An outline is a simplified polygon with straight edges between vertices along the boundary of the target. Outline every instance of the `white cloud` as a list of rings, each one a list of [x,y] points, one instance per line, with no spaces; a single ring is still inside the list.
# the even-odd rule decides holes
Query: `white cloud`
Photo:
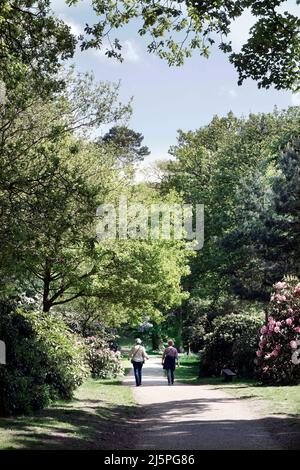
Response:
[[[78,36],[83,33],[83,28],[81,24],[74,21],[74,20],[67,17],[62,17],[64,21],[70,28],[73,35]]]
[[[228,37],[232,42],[233,49],[237,52],[247,40],[249,36],[249,30],[257,20],[251,13],[250,9],[246,9],[241,16],[234,21],[231,26],[231,31]]]
[[[140,60],[140,56],[137,49],[137,48],[133,41],[127,40],[124,43],[125,47],[124,48],[124,53],[123,53],[125,61],[132,62],[137,62]]]
[[[235,98],[239,95],[237,93],[234,89],[230,89],[228,92],[229,96],[233,98]]]
[[[134,180],[135,183],[155,183],[160,182],[163,176],[163,172],[157,167],[157,163],[163,160],[161,159],[149,163],[145,162],[141,162],[140,164],[136,166],[136,170]],[[169,158],[167,159],[170,159],[170,155]]]
[[[292,94],[291,97],[291,101],[293,106],[300,106],[300,92],[298,93]]]
[[[124,59],[124,63],[136,63],[140,61],[141,57],[139,53],[138,49],[134,42],[129,40],[125,40],[122,49],[120,52]],[[95,59],[96,58],[102,62],[107,59],[106,51],[111,48],[108,42],[104,43],[101,49],[97,49],[91,50],[91,53]],[[117,65],[121,64],[117,59],[111,59],[111,64]]]
[[[233,88],[229,88],[229,89],[223,86],[222,86],[220,90],[219,89],[219,94],[220,96],[224,96],[228,98],[229,97],[234,99],[238,97],[238,95],[237,91]]]

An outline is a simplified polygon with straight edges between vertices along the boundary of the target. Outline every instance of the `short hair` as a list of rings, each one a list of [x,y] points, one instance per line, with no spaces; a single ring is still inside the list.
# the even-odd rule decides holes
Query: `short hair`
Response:
[[[140,338],[136,338],[135,342],[137,343],[135,344],[142,344],[142,340]]]
[[[174,341],[171,339],[168,340],[168,345],[171,346],[173,346],[174,345]]]

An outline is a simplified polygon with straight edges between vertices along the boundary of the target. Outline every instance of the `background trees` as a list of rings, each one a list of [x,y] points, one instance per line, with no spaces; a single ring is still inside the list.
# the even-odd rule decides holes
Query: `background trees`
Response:
[[[190,293],[189,301],[184,302],[182,310],[184,343],[195,351],[204,348],[208,350],[217,324],[213,321],[216,316],[224,315],[224,326],[228,314],[244,314],[248,319],[267,304],[275,282],[287,275],[299,275],[299,242],[298,237],[299,215],[299,175],[298,146],[299,108],[291,108],[280,113],[275,109],[273,114],[250,115],[248,119],[238,119],[231,114],[224,118],[215,117],[210,124],[194,132],[179,132],[178,145],[169,150],[176,159],[159,165],[163,174],[160,189],[163,193],[175,188],[187,203],[205,203],[205,245],[190,262],[191,274],[184,279],[183,284]],[[245,320],[244,325],[240,328],[248,328]]]

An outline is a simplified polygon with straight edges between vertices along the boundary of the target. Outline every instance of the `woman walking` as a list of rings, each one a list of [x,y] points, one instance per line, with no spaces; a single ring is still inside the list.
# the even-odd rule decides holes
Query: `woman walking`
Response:
[[[145,349],[142,345],[142,342],[140,338],[135,339],[135,344],[134,348],[130,351],[129,356],[133,365],[136,384],[136,386],[140,386],[142,383],[142,368],[144,363],[146,359],[150,359],[146,353]]]
[[[173,385],[174,383],[174,371],[177,363],[178,366],[178,352],[176,348],[175,349],[173,340],[168,340],[168,346],[165,350],[163,354],[162,361],[163,369],[167,371],[168,385]]]

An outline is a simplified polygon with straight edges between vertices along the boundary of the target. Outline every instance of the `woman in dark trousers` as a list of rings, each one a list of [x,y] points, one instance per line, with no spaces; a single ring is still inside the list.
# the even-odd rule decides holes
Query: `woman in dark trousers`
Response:
[[[133,365],[136,384],[136,386],[140,386],[142,383],[142,368],[144,363],[147,358],[148,360],[148,356],[146,353],[145,349],[142,345],[142,340],[138,338],[135,340],[136,344],[132,350],[130,351],[129,358],[130,358]]]
[[[168,341],[168,346],[165,350],[163,354],[162,361],[163,369],[167,371],[168,385],[173,385],[174,383],[174,371],[177,363],[178,366],[178,352],[176,348],[174,346],[174,342],[171,340]]]

